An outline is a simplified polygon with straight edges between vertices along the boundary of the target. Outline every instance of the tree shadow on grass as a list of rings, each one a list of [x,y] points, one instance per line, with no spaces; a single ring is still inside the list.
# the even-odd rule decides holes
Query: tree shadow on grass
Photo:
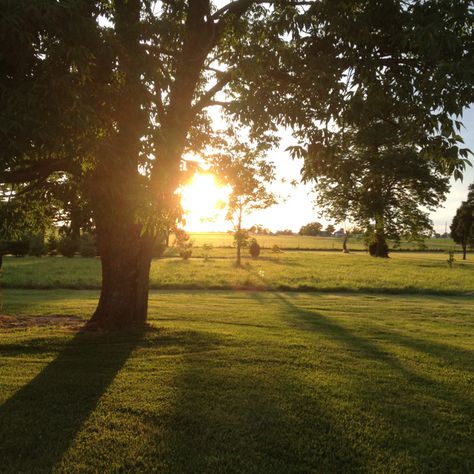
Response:
[[[337,342],[348,350],[354,359],[348,383],[352,391],[352,403],[368,413],[381,419],[388,429],[381,438],[386,451],[392,458],[405,457],[411,464],[406,468],[429,472],[469,472],[474,464],[474,455],[469,427],[474,421],[474,402],[455,382],[435,380],[431,374],[410,368],[408,364],[366,337],[360,335],[316,311],[299,307],[280,293],[273,293],[289,310],[286,320],[292,325]],[[457,358],[458,367],[465,371],[471,371],[472,354],[467,351],[454,349],[438,344],[397,335],[383,336],[384,340],[430,354],[445,357],[445,363],[449,365],[449,354]],[[387,376],[391,381],[389,385],[383,381]],[[429,369],[436,375],[436,369]],[[358,366],[357,359],[363,362]]]
[[[0,471],[5,472],[51,472],[67,450],[76,435],[133,350],[142,338],[143,333],[98,335],[79,332],[62,348],[57,357],[37,376],[0,406]],[[14,347],[14,352],[18,353],[19,347]]]
[[[299,384],[288,371],[285,356],[281,354],[281,360],[275,360],[265,344],[253,348],[233,347],[227,341],[226,346],[215,351],[212,356],[189,352],[174,382],[177,394],[172,412],[167,415],[161,438],[157,443],[165,441],[164,453],[152,464],[157,465],[165,457],[166,463],[162,471],[173,473],[242,473],[334,472],[362,471],[365,461],[364,454],[354,448],[345,435],[331,419],[330,415],[317,397],[303,393]]]

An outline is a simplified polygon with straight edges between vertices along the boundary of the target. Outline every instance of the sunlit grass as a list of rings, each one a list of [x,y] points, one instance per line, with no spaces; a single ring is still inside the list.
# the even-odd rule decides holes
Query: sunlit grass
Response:
[[[152,263],[150,286],[155,289],[165,288],[210,289],[256,289],[378,292],[440,294],[471,294],[474,290],[474,260],[456,260],[452,269],[448,267],[444,253],[393,253],[390,259],[374,259],[363,253],[344,254],[337,252],[314,252],[290,251],[276,254],[265,250],[258,259],[245,258],[242,269],[234,266],[234,249],[215,249],[208,260],[199,257],[184,261],[175,257],[156,260]],[[1,283],[4,287],[35,288],[63,288],[92,289],[100,287],[100,259],[32,258],[10,258],[6,259]]]
[[[471,472],[474,461],[472,446],[474,419],[474,339],[473,300],[466,297],[441,297],[253,292],[203,292],[161,291],[150,294],[150,320],[155,330],[141,335],[81,335],[56,327],[0,331],[0,455],[2,472],[256,472]],[[93,310],[98,291],[45,291],[3,290],[3,312],[27,315],[70,314],[84,318]]]

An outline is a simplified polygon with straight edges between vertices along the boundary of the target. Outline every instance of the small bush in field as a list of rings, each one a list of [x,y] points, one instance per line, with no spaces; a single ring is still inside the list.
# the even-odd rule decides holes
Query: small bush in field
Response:
[[[85,233],[81,238],[80,245],[80,253],[82,257],[96,257],[98,254],[97,244],[95,236],[89,233]]]
[[[256,239],[252,239],[249,246],[249,252],[252,258],[257,258],[260,254],[260,245],[258,244]]]
[[[279,246],[275,244],[274,246],[273,244],[272,251],[274,253],[281,253],[282,251]]]
[[[213,248],[212,244],[206,244],[208,243],[202,245],[204,259],[205,261],[209,260],[210,256],[210,254]]]
[[[454,251],[453,250],[449,250],[448,253],[448,257],[447,262],[449,267],[452,268],[453,265],[455,261],[454,255]]]
[[[180,256],[183,260],[187,260],[191,257],[192,253],[192,249],[193,243],[190,239],[190,237],[188,233],[182,229],[176,229],[175,234],[176,240],[175,244],[177,248],[178,252]]]
[[[45,254],[46,252],[46,248],[43,235],[33,235],[30,240],[29,251],[29,255],[39,257]]]
[[[28,240],[16,240],[18,241],[13,241],[9,242],[7,247],[8,251],[9,252],[13,255],[17,257],[21,257],[25,256],[29,253],[30,245],[30,241]]]
[[[65,257],[70,258],[74,257],[76,253],[79,249],[79,246],[77,242],[73,239],[69,237],[65,236],[59,242],[58,249],[59,253]]]

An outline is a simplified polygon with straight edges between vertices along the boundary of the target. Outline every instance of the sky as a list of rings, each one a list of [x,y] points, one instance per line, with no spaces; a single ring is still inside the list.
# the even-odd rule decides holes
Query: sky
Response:
[[[269,158],[275,163],[278,180],[269,188],[281,196],[279,203],[267,209],[255,212],[244,219],[244,228],[257,224],[261,225],[273,231],[289,229],[297,233],[302,226],[313,221],[318,221],[325,225],[333,222],[326,219],[314,205],[315,193],[312,184],[302,184],[300,171],[302,166],[302,161],[291,159],[285,149],[291,144],[296,144],[289,132],[283,132],[280,147],[269,153]],[[225,221],[225,209],[220,205],[214,208],[213,203],[225,201],[225,190],[215,188],[209,180],[204,180],[197,183],[194,187],[194,192],[188,192],[187,200],[184,204],[185,208],[192,208],[187,218],[186,228],[190,231],[226,231],[232,228],[232,223]],[[474,181],[474,168],[469,166],[466,171],[462,182],[451,180],[451,189],[445,202],[434,212],[429,215],[437,232],[444,233],[448,229],[456,210],[462,201],[466,199],[468,185]],[[466,147],[474,151],[474,107],[466,111],[463,118],[464,128],[461,134],[464,139]],[[293,179],[298,181],[298,185],[293,187],[290,183]],[[283,177],[287,183],[280,183]],[[212,196],[217,197],[213,202]],[[199,197],[202,196],[202,204]]]

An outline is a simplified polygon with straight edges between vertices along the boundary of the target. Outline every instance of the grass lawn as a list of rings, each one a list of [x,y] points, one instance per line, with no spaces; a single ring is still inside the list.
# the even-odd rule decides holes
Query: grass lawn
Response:
[[[312,249],[325,250],[342,249],[343,238],[339,237],[307,236],[296,235],[259,235],[255,236],[262,248],[271,249],[275,244],[282,249]],[[219,232],[196,232],[190,234],[195,246],[201,247],[204,244],[210,244],[216,247],[232,247],[233,243],[233,236],[231,233]],[[427,249],[434,250],[444,250],[455,249],[460,251],[461,247],[453,242],[450,238],[426,239],[424,243]],[[352,250],[362,250],[365,248],[363,239],[359,237],[351,237],[348,244]],[[417,250],[421,247],[415,242],[401,241],[400,248],[406,250]]]
[[[178,258],[164,258],[153,262],[151,272],[151,289],[254,289],[287,290],[313,290],[331,292],[357,291],[376,293],[396,293],[454,295],[472,295],[474,288],[474,260],[463,261],[458,258],[452,268],[448,268],[445,254],[431,253],[393,253],[390,259],[375,259],[364,253],[343,254],[338,252],[317,252],[291,251],[280,253],[265,251],[257,260],[245,259],[243,268],[234,268],[234,249],[217,249],[209,260],[195,257],[186,262]],[[52,288],[91,289],[100,288],[100,259],[86,259],[79,257],[68,259],[62,257],[24,258],[6,257],[4,261],[4,267],[1,283],[4,288]]]
[[[21,320],[3,317],[4,329],[0,329],[0,472],[209,472],[283,473],[292,472],[474,472],[474,323],[472,298],[305,293],[153,291],[150,300],[150,319],[154,329],[143,334],[89,335],[72,330],[95,308],[97,291],[75,291],[3,290],[3,313],[24,316]]]

